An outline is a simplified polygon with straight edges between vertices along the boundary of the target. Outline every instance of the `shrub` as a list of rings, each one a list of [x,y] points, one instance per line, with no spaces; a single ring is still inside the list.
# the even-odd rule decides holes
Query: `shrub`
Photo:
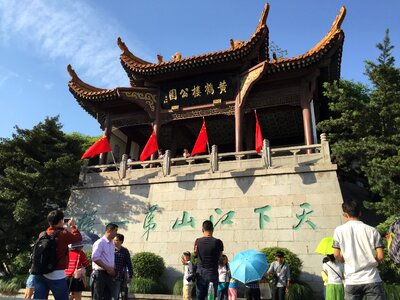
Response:
[[[28,274],[28,272],[30,265],[30,257],[31,253],[27,251],[28,252],[22,252],[17,255],[9,266],[11,275],[15,275]]]
[[[400,300],[400,285],[396,284],[394,284],[384,283],[384,286],[386,297],[387,300]]]
[[[165,263],[162,257],[150,252],[140,252],[133,255],[132,260],[134,277],[138,277],[150,279],[157,281],[163,273],[165,269]]]
[[[0,280],[0,294],[7,295],[16,295],[21,287],[18,283],[12,280],[4,281],[6,280]]]
[[[274,247],[268,247],[270,248],[265,248],[261,250],[260,251],[264,253],[266,256],[269,264],[271,264],[274,260],[275,262],[275,254],[278,250],[279,251],[283,252],[285,256],[285,260],[288,264],[290,267],[291,274],[291,278],[292,282],[297,282],[302,268],[302,262],[298,257],[298,256],[286,248]]]
[[[148,278],[137,277],[136,276],[129,287],[129,293],[151,294],[168,294],[168,288],[163,284],[152,279]]]
[[[313,292],[310,286],[306,283],[302,282],[297,282],[299,283],[293,283],[290,285],[288,294],[286,298],[288,300],[301,300],[305,299],[309,300],[313,300],[314,298]]]
[[[173,290],[173,295],[182,295],[183,293],[183,280],[177,280],[174,285]]]

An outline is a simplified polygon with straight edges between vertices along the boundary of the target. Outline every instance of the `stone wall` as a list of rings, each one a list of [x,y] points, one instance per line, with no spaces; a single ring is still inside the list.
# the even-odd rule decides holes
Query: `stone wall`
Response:
[[[342,198],[336,174],[336,166],[330,163],[323,163],[311,155],[298,157],[302,163],[292,164],[292,158],[279,158],[283,162],[272,169],[261,168],[260,159],[243,160],[239,162],[221,162],[221,172],[211,173],[207,164],[175,167],[173,176],[163,177],[160,167],[137,170],[129,170],[126,178],[119,180],[116,172],[108,172],[88,174],[84,185],[73,189],[68,208],[70,215],[76,217],[81,230],[94,232],[102,236],[106,223],[117,222],[120,227],[119,232],[125,234],[125,246],[133,253],[141,251],[151,251],[163,257],[168,269],[165,277],[170,286],[182,276],[181,253],[186,250],[192,251],[194,240],[201,235],[201,225],[204,220],[211,218],[216,225],[214,236],[223,240],[226,253],[231,260],[236,252],[251,248],[258,249],[274,246],[285,247],[297,254],[303,261],[302,279],[310,283],[316,292],[322,292],[322,282],[320,278],[322,255],[315,254],[314,250],[321,238],[332,235],[334,228],[342,223],[341,210]]]

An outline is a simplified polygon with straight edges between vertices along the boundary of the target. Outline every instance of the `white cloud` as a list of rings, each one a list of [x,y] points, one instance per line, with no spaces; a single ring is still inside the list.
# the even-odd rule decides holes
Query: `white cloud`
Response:
[[[2,88],[6,83],[6,82],[10,80],[11,79],[20,77],[19,76],[19,75],[13,71],[0,66],[0,88]]]
[[[45,83],[43,86],[44,88],[48,90],[52,89],[52,88],[54,85],[54,83]]]
[[[119,62],[120,50],[116,44],[116,38],[122,31],[113,19],[109,16],[105,16],[82,1],[70,0],[47,1],[43,0],[18,1],[12,0],[0,0],[0,43],[25,47],[27,51],[34,51],[39,54],[45,59],[49,59],[54,61],[59,60],[61,64],[71,64],[81,78],[91,84],[106,87],[127,86],[129,82],[126,74]],[[147,59],[145,54],[139,49],[134,49],[137,53]],[[6,79],[0,77],[0,83]],[[141,42],[134,42],[135,46]]]

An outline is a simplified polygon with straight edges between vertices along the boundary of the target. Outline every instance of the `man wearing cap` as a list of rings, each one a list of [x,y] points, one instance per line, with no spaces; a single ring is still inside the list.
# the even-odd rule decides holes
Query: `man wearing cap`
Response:
[[[281,251],[277,251],[275,255],[275,261],[271,263],[271,264],[267,272],[267,276],[272,273],[273,277],[273,283],[272,281],[273,287],[273,300],[285,300],[285,293],[287,293],[290,285],[290,269],[288,264],[284,260],[284,253]]]
[[[105,235],[93,244],[92,257],[93,279],[94,279],[93,286],[93,300],[109,299],[116,300],[118,299],[119,285],[115,279],[116,272],[115,271],[115,248],[113,242],[118,230],[118,226],[110,222],[106,227]]]

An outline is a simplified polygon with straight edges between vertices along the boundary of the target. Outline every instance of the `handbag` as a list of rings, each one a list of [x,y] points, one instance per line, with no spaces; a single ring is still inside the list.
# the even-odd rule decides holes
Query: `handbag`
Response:
[[[261,282],[260,285],[260,299],[271,299],[272,297],[271,290],[269,284],[266,282]]]
[[[84,286],[86,287],[86,271],[85,267],[78,268],[80,258],[80,254],[82,253],[79,253],[77,261],[73,275],[72,275],[74,279],[83,281]]]

